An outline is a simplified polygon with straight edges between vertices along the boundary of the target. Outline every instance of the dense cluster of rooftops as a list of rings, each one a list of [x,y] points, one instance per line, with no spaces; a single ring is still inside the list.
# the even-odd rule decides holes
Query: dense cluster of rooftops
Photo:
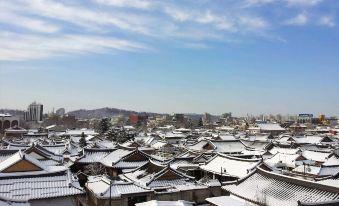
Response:
[[[155,128],[151,132],[138,134],[135,138],[122,143],[113,142],[89,129],[71,130],[64,132],[29,131],[27,135],[21,137],[7,136],[2,139],[0,153],[0,205],[61,205],[65,206],[86,205],[135,205],[139,206],[162,205],[265,205],[339,205],[339,135],[314,131],[295,135],[276,124],[267,124],[256,127],[250,132],[233,130],[229,127],[213,129],[192,129],[182,128],[176,129],[172,126]],[[80,142],[81,136],[85,136],[85,147]]]

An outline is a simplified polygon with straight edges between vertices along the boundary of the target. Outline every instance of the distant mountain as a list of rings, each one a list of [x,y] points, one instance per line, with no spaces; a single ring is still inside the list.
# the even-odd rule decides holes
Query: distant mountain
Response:
[[[140,112],[139,112],[128,110],[119,109],[115,108],[110,108],[107,107],[103,108],[89,110],[83,109],[71,111],[66,114],[73,115],[77,118],[84,119],[99,118],[97,119],[108,117],[108,118],[120,115],[127,117],[132,114],[143,114],[151,116],[151,115],[155,115],[158,113]]]

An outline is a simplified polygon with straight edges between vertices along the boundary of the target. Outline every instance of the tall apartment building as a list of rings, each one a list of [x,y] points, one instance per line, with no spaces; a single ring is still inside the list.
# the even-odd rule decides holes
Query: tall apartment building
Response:
[[[29,105],[27,110],[24,115],[24,119],[27,121],[34,121],[38,122],[43,121],[43,105],[35,102],[34,102]]]

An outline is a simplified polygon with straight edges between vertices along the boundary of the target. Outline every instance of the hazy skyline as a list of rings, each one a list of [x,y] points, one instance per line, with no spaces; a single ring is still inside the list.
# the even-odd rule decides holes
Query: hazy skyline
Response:
[[[46,111],[63,107],[67,110],[112,107],[131,110],[164,113],[178,112],[183,113],[196,113],[209,112],[215,114],[231,112],[237,115],[269,113],[291,114],[306,113],[333,115],[339,115],[339,41],[338,16],[339,2],[335,0],[227,0],[223,1],[189,0],[185,1],[111,0],[63,1],[41,0],[13,0],[0,2],[0,108],[24,109],[35,100],[44,104]]]

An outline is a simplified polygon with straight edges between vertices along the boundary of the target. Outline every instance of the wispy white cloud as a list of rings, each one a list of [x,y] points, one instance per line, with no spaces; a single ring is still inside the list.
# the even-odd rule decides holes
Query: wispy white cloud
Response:
[[[187,42],[189,43],[185,43],[184,42],[183,47],[187,48],[200,49],[206,49],[210,47],[208,45],[204,43],[194,42]]]
[[[251,7],[252,6],[259,6],[266,5],[270,4],[275,3],[282,5],[284,5],[296,7],[311,7],[316,6],[322,2],[324,1],[322,0],[245,0],[244,5],[247,6]]]
[[[330,27],[334,27],[336,24],[333,17],[329,16],[322,16],[321,18],[320,16],[319,23],[318,21],[319,25]]]
[[[245,3],[244,1],[245,6],[259,6],[272,3],[278,1],[276,0],[245,0]]]
[[[308,18],[306,14],[307,13],[301,13],[296,16],[292,18],[285,21],[284,23],[288,25],[294,25],[301,26],[307,24],[308,20]]]
[[[24,28],[32,31],[46,33],[53,33],[59,31],[60,29],[59,27],[55,25],[39,19],[31,18],[14,14],[15,13],[9,13],[5,11],[0,11],[0,23],[2,23],[10,25],[15,25],[13,26]]]
[[[222,41],[225,38],[221,32],[215,32],[214,30],[210,30],[206,28],[194,27],[187,27],[183,26],[181,27],[178,25],[174,24],[170,24],[163,28],[162,29],[162,38],[170,39],[171,38],[185,39],[197,41],[214,40]]]
[[[20,0],[17,2],[15,0],[6,2],[1,5],[10,10],[14,12],[16,11],[25,12],[32,14],[55,19],[60,20],[93,30],[98,29],[103,27],[107,27],[112,26],[124,30],[132,32],[142,33],[146,34],[147,30],[141,22],[142,16],[138,21],[138,18],[132,18],[133,14],[128,15],[121,13],[117,12],[112,14],[98,10],[93,10],[85,8],[81,6],[66,5],[61,2],[50,0],[30,0],[28,1]]]
[[[247,38],[254,38],[258,37],[270,41],[278,41],[283,38],[273,30],[288,25],[319,25],[331,27],[335,26],[335,19],[320,12],[311,13],[323,0],[233,0],[222,2],[199,0],[180,1],[176,0],[167,1],[157,0],[75,0],[71,1],[63,0],[12,0],[10,1],[0,1],[0,24],[5,25],[7,33],[1,34],[5,41],[1,38],[0,59],[36,59],[67,54],[75,54],[95,52],[108,52],[112,50],[138,51],[150,47],[156,47],[158,42],[162,41],[182,43],[182,47],[197,49],[207,46],[209,47],[211,42],[233,42],[235,38],[237,42]],[[281,19],[296,11],[303,12],[290,19]],[[271,8],[279,11],[280,15],[275,15]],[[270,12],[261,12],[267,8]]]
[[[152,1],[146,0],[95,0],[96,2],[101,4],[113,6],[120,7],[125,7],[141,9],[148,9],[152,7],[153,3]]]
[[[66,35],[54,37],[49,37],[38,35],[22,35],[6,32],[1,32],[0,35],[1,40],[0,43],[0,60],[16,61],[33,59],[37,59],[68,54],[100,53],[105,53],[112,50],[129,51],[139,51],[148,49],[144,44],[121,39],[117,39],[94,36],[72,35]]]
[[[249,16],[246,14],[242,14],[241,12],[237,13],[229,13],[229,15],[215,14],[208,10],[205,13],[201,12],[197,12],[195,13],[172,7],[173,8],[166,8],[166,13],[176,20],[182,22],[188,21],[194,23],[206,25],[210,25],[214,26],[217,30],[223,30],[227,32],[237,32],[263,30],[267,28],[269,24],[266,19],[256,16]]]
[[[292,6],[296,6],[307,7],[315,6],[322,2],[324,0],[285,0],[288,4],[288,5]]]
[[[164,12],[175,20],[178,21],[184,22],[185,21],[192,20],[194,18],[193,14],[189,11],[188,10],[186,11],[182,9],[175,8],[174,6],[165,6],[164,8]]]
[[[240,25],[246,28],[244,29],[247,30],[252,30],[250,31],[257,30],[261,30],[267,28],[269,25],[269,23],[265,20],[263,18],[257,17],[243,16],[239,18]]]

